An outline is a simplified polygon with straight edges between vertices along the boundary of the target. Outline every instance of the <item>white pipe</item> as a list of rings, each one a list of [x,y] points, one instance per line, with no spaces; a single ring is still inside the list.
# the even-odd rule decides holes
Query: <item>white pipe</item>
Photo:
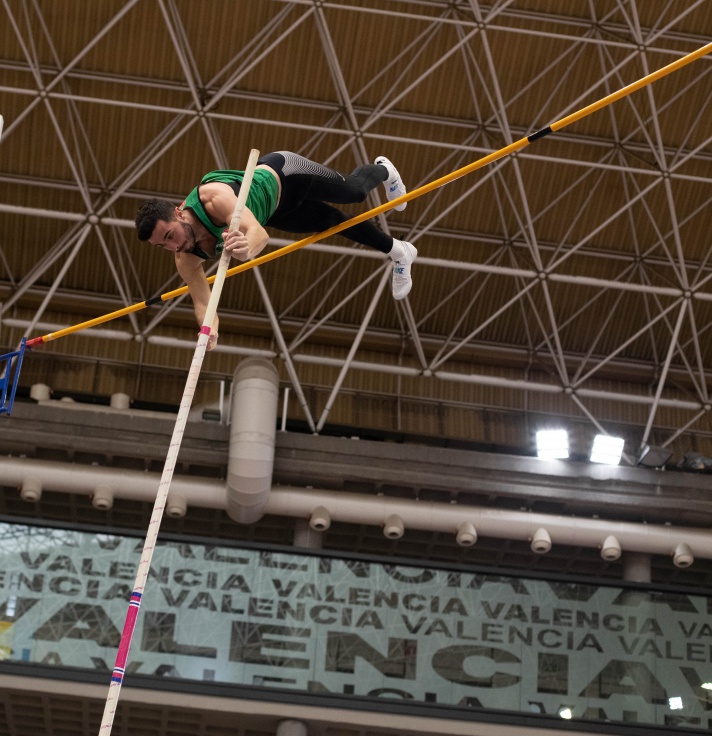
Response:
[[[252,357],[240,362],[233,375],[233,388],[231,414],[227,485],[227,513],[233,519],[241,523],[254,523],[262,517],[272,485],[276,432],[279,383],[278,371],[272,363],[262,358]]]
[[[690,554],[699,559],[712,559],[712,536],[708,529],[609,521],[599,519],[553,515],[448,504],[290,487],[272,487],[265,510],[266,514],[308,519],[315,508],[322,507],[327,510],[332,521],[383,527],[388,517],[395,514],[401,519],[405,528],[456,534],[463,522],[470,522],[477,530],[479,536],[525,541],[530,541],[538,529],[546,528],[553,545],[578,546],[600,549],[608,536],[615,536],[624,552],[663,555],[673,557],[681,544],[687,545]],[[28,477],[45,490],[90,495],[98,485],[110,486],[116,498],[136,501],[154,500],[160,478],[158,474],[103,467],[66,464],[12,457],[0,457],[0,476],[6,485],[21,485]],[[174,476],[171,490],[185,500],[188,506],[227,509],[226,486],[219,480]]]
[[[112,489],[115,498],[139,502],[154,501],[161,474],[132,471],[124,469],[52,462],[22,458],[2,457],[0,461],[0,476],[4,484],[20,486],[26,479],[32,479],[45,490],[91,496],[98,486],[106,486]],[[175,475],[171,485],[171,489],[188,500],[190,506],[219,509],[226,509],[226,498],[225,483],[216,480],[202,479],[198,485],[194,478]]]
[[[608,536],[615,535],[623,550],[673,556],[679,543],[686,543],[698,558],[712,559],[712,536],[707,529],[679,528],[671,526],[608,521],[599,519],[564,517],[537,513],[435,503],[334,492],[317,491],[292,488],[273,488],[265,513],[277,515],[297,517],[305,516],[317,505],[326,507],[333,521],[382,526],[388,517],[395,514],[401,519],[406,529],[420,529],[455,534],[462,523],[468,521],[478,530],[479,536],[530,541],[539,528],[546,528],[553,545],[582,546],[600,549]]]

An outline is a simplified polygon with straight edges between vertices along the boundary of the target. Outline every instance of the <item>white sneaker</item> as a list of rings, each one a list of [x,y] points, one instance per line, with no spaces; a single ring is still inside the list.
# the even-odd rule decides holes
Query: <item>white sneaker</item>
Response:
[[[384,184],[388,201],[390,201],[405,194],[407,190],[402,180],[400,175],[390,160],[383,156],[380,156],[375,159],[375,164],[384,166],[388,172],[388,177]],[[402,211],[407,207],[407,202],[402,203],[393,208],[398,211]]]
[[[411,244],[407,242],[394,239],[392,250],[390,251],[389,256],[393,261],[392,292],[394,300],[402,300],[408,295],[412,287],[411,269],[411,265],[417,256],[417,249]]]

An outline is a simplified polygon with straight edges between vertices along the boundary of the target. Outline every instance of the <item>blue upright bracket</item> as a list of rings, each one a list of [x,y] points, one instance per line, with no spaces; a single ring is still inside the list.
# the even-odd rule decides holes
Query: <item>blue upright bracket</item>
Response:
[[[13,352],[0,356],[0,389],[1,395],[0,414],[10,414],[13,404],[25,349],[26,338],[23,337],[19,349]]]

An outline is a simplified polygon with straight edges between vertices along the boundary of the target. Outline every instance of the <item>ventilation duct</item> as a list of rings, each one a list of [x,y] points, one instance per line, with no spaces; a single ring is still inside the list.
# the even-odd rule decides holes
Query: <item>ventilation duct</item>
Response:
[[[263,516],[272,484],[277,418],[279,377],[276,369],[272,363],[263,358],[251,357],[240,362],[234,373],[233,382],[227,488],[227,513],[232,519],[241,523],[254,523]]]

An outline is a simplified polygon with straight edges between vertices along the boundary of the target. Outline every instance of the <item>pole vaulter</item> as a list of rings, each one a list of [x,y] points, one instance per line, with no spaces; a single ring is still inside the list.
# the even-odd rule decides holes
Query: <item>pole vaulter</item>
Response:
[[[100,736],[110,736],[132,639],[156,543],[162,517],[189,413],[206,350],[213,322],[231,257],[229,252],[223,251],[214,280],[211,294],[202,323],[171,440],[141,557],[120,641],[100,729]],[[231,231],[239,227],[260,151],[252,149],[248,160],[235,209],[230,224]]]
[[[704,46],[579,110],[474,162],[375,208],[369,210],[325,231],[313,235],[234,267],[226,271],[226,278],[263,264],[311,244],[329,237],[438,188],[488,165],[510,154],[521,150],[530,144],[590,115],[672,73],[712,52],[712,42]],[[127,307],[55,332],[27,340],[26,347],[30,348],[141,310],[158,303],[167,301],[188,292],[188,287],[184,286]],[[208,277],[208,282],[215,280],[217,276]]]

